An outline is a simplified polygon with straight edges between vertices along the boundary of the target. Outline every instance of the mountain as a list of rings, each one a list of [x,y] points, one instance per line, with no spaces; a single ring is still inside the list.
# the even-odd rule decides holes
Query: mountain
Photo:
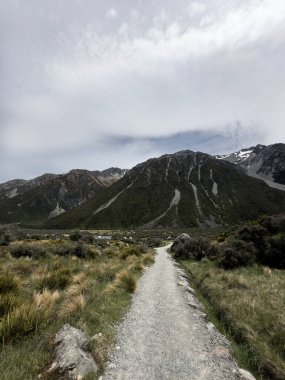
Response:
[[[207,154],[187,150],[173,154],[151,159],[136,166],[118,181],[103,191],[99,191],[95,198],[91,199],[74,209],[49,221],[47,226],[58,228],[72,228],[76,227],[95,228],[127,228],[140,227],[148,229],[165,227],[219,226],[255,218],[262,214],[278,212],[285,209],[285,193],[269,187],[265,182],[249,176],[238,166],[223,160],[217,159]]]
[[[15,222],[54,217],[81,204],[88,199],[92,198],[100,189],[105,188],[111,185],[123,176],[127,170],[116,168],[110,168],[103,171],[91,171],[78,169],[72,170],[65,174],[45,174],[31,180],[20,180],[20,179],[9,181],[0,185],[0,222]]]
[[[285,191],[285,144],[280,143],[267,146],[259,145],[245,149],[243,149],[237,152],[226,155],[222,155],[214,156],[218,159],[221,159],[232,163],[242,168],[250,176],[264,180],[269,186]]]

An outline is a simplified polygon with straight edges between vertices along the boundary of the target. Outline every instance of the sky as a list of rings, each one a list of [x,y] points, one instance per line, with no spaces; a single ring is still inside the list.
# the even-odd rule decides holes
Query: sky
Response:
[[[258,144],[285,142],[285,69],[285,0],[279,0],[132,0],[0,0],[0,182],[16,178],[29,179],[45,173],[63,173],[75,168],[94,170],[113,166],[129,168],[149,158],[186,149],[214,154],[223,154]]]

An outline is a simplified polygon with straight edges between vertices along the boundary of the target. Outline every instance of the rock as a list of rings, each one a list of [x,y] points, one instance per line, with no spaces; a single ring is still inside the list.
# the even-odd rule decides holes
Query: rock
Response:
[[[242,380],[256,380],[255,378],[249,371],[239,368],[238,370]]]
[[[188,285],[187,286],[185,290],[190,293],[194,295],[195,294],[195,290]]]
[[[184,244],[188,239],[189,241],[190,237],[188,234],[184,233],[183,233],[179,235],[174,241],[170,248],[171,251],[175,251],[175,247],[181,244]]]
[[[115,369],[116,367],[117,366],[113,363],[110,363],[108,366],[109,369]]]
[[[215,327],[213,323],[212,322],[208,322],[210,323],[207,323],[207,328],[209,332],[210,330],[210,332],[216,329],[215,328]]]
[[[230,351],[226,348],[222,346],[217,346],[212,350],[211,355],[217,358],[227,359],[231,358],[231,356]]]
[[[97,340],[102,337],[102,333],[98,333],[96,334],[93,336],[92,336],[91,340]]]
[[[207,319],[207,314],[202,312],[199,312],[197,315],[205,320]]]
[[[56,371],[60,374],[64,374],[68,379],[80,379],[90,373],[97,373],[98,368],[94,360],[88,350],[88,340],[85,334],[81,331],[67,324],[66,323],[57,334],[54,341],[56,346],[56,353],[55,358],[48,372],[52,372]]]
[[[188,304],[189,306],[195,309],[200,309],[200,305],[194,301],[189,301]]]

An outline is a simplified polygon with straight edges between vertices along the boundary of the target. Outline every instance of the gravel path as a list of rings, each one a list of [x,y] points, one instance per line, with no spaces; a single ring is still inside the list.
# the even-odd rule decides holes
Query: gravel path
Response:
[[[206,380],[230,380],[243,378],[231,356],[229,344],[225,338],[215,329],[214,325],[205,321],[205,314],[201,312],[201,308],[183,276],[183,271],[175,266],[173,261],[166,251],[168,247],[158,248],[155,263],[144,273],[139,282],[138,291],[134,296],[132,305],[124,321],[118,330],[118,339],[116,348],[111,357],[104,379],[109,380],[113,379],[120,380],[164,380],[169,379]]]

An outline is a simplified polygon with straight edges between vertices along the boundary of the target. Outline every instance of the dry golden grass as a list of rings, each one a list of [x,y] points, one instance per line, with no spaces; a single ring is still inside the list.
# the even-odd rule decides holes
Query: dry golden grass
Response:
[[[85,307],[86,303],[85,298],[83,294],[76,294],[65,300],[62,305],[59,312],[59,316],[64,318],[65,317],[74,314],[72,313],[82,312]]]
[[[58,290],[54,291],[49,291],[49,290],[45,288],[42,292],[38,293],[34,293],[33,298],[37,308],[52,308],[54,304],[60,297],[60,293]]]
[[[281,379],[285,378],[285,293],[285,270],[274,270],[260,266],[249,267],[228,271],[215,267],[215,263],[207,262],[197,262],[183,261],[182,264],[191,275],[194,283],[212,307],[217,316],[233,335],[238,343],[247,344],[249,354],[257,365],[264,378]]]
[[[66,251],[64,256],[59,248],[68,246],[67,241],[39,241],[24,242],[28,247],[33,246],[35,255],[31,257],[13,257],[9,255],[9,248],[5,247],[5,254],[0,253],[0,288],[1,286],[1,276],[5,271],[11,273],[10,286],[5,278],[2,285],[9,291],[4,296],[0,296],[0,338],[3,348],[1,355],[1,368],[4,379],[9,380],[20,378],[34,378],[38,373],[42,373],[43,369],[51,358],[51,353],[48,347],[48,342],[51,336],[66,322],[84,330],[91,335],[102,332],[103,340],[97,341],[92,354],[100,359],[99,366],[101,371],[104,367],[110,346],[113,342],[114,336],[113,325],[119,321],[131,300],[130,293],[135,290],[137,277],[143,268],[143,257],[152,259],[153,255],[144,254],[137,256],[128,254],[127,259],[122,259],[121,254],[126,244],[120,244],[113,248],[112,243],[106,250],[98,249],[98,254],[82,258],[74,257]],[[49,252],[41,257],[39,252]],[[96,247],[90,247],[94,252]],[[20,365],[25,361],[25,366]],[[16,277],[17,281],[13,282]]]

